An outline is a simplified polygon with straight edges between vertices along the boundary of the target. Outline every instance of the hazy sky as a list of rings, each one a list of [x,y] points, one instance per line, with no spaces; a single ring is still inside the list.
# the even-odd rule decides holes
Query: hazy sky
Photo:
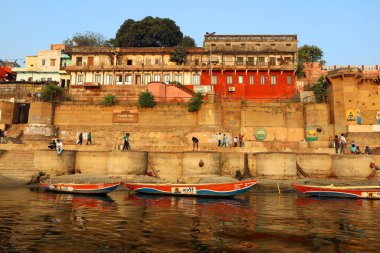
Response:
[[[0,59],[16,59],[20,62],[28,55],[36,55],[38,50],[49,49],[50,44],[60,43],[64,40],[71,37],[77,32],[91,31],[100,33],[109,38],[114,37],[121,24],[127,19],[139,20],[147,16],[166,18],[174,20],[184,34],[194,38],[198,46],[203,46],[203,37],[206,32],[216,32],[216,34],[298,34],[299,46],[306,44],[318,45],[325,53],[324,57],[328,65],[371,65],[380,64],[380,20],[379,15],[380,1],[374,0],[261,0],[193,0],[189,1],[173,0],[142,0],[138,1],[120,0],[67,0],[63,1],[53,0],[14,0],[10,1],[0,0],[2,8],[1,14],[2,26],[0,34]]]

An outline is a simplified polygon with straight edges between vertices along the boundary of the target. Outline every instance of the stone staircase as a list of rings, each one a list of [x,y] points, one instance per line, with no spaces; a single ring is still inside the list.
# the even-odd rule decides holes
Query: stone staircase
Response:
[[[34,165],[34,151],[24,150],[15,150],[9,151],[5,150],[1,150],[0,155],[0,176],[15,179],[26,181],[29,181],[32,177],[34,175],[38,172]]]

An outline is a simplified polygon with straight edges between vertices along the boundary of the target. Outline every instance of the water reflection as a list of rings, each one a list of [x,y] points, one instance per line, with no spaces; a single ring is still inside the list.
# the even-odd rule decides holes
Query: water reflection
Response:
[[[99,197],[37,192],[31,192],[26,189],[5,190],[1,188],[0,193],[0,251],[43,252],[100,252],[246,252],[257,251],[280,252],[376,252],[380,245],[380,237],[377,232],[380,224],[378,217],[380,201],[360,200],[306,198],[302,195],[291,193],[287,194],[259,193],[252,192],[233,199],[220,199],[168,197],[133,195],[129,196],[125,191],[115,191],[107,197]]]

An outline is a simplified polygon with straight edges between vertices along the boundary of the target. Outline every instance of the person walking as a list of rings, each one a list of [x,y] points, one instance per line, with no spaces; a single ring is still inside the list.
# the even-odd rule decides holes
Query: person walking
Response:
[[[227,136],[226,138],[225,134],[223,134],[222,143],[222,145],[223,147],[227,147]]]
[[[235,137],[234,140],[234,147],[237,147],[238,143],[238,137]]]
[[[83,135],[81,131],[78,136],[78,140],[77,143],[78,145],[82,145],[83,141]]]
[[[89,143],[92,144],[92,137],[91,132],[88,132],[87,137],[87,144],[86,142],[87,146]]]
[[[59,139],[57,139],[56,146],[56,150],[58,155],[60,155],[63,151],[63,144],[61,140]]]
[[[193,151],[198,150],[199,143],[199,139],[193,136],[192,138],[193,146]]]
[[[123,148],[121,149],[126,150],[130,150],[129,139],[129,133],[126,133],[124,137],[123,138],[124,141]]]
[[[336,154],[338,154],[339,148],[339,140],[338,135],[335,135],[334,141],[334,145]]]
[[[0,130],[0,143],[3,143],[4,134],[1,128]]]
[[[218,143],[218,147],[221,147],[222,143],[222,135],[219,131],[219,134],[217,136]]]
[[[340,149],[341,147],[340,152],[340,154],[346,154],[345,151],[346,143],[346,139],[343,133],[342,133],[340,137]]]

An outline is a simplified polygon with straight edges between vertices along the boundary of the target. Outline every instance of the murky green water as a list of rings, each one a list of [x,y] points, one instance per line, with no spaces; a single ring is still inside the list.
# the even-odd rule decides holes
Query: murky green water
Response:
[[[32,192],[27,189],[0,189],[0,252],[7,252],[264,252],[380,252],[380,201],[363,200],[306,198],[296,193],[287,193],[283,194],[251,192],[234,199],[208,199],[161,197],[149,197],[138,195],[128,196],[126,191],[113,192],[107,197],[90,197],[39,192]]]

